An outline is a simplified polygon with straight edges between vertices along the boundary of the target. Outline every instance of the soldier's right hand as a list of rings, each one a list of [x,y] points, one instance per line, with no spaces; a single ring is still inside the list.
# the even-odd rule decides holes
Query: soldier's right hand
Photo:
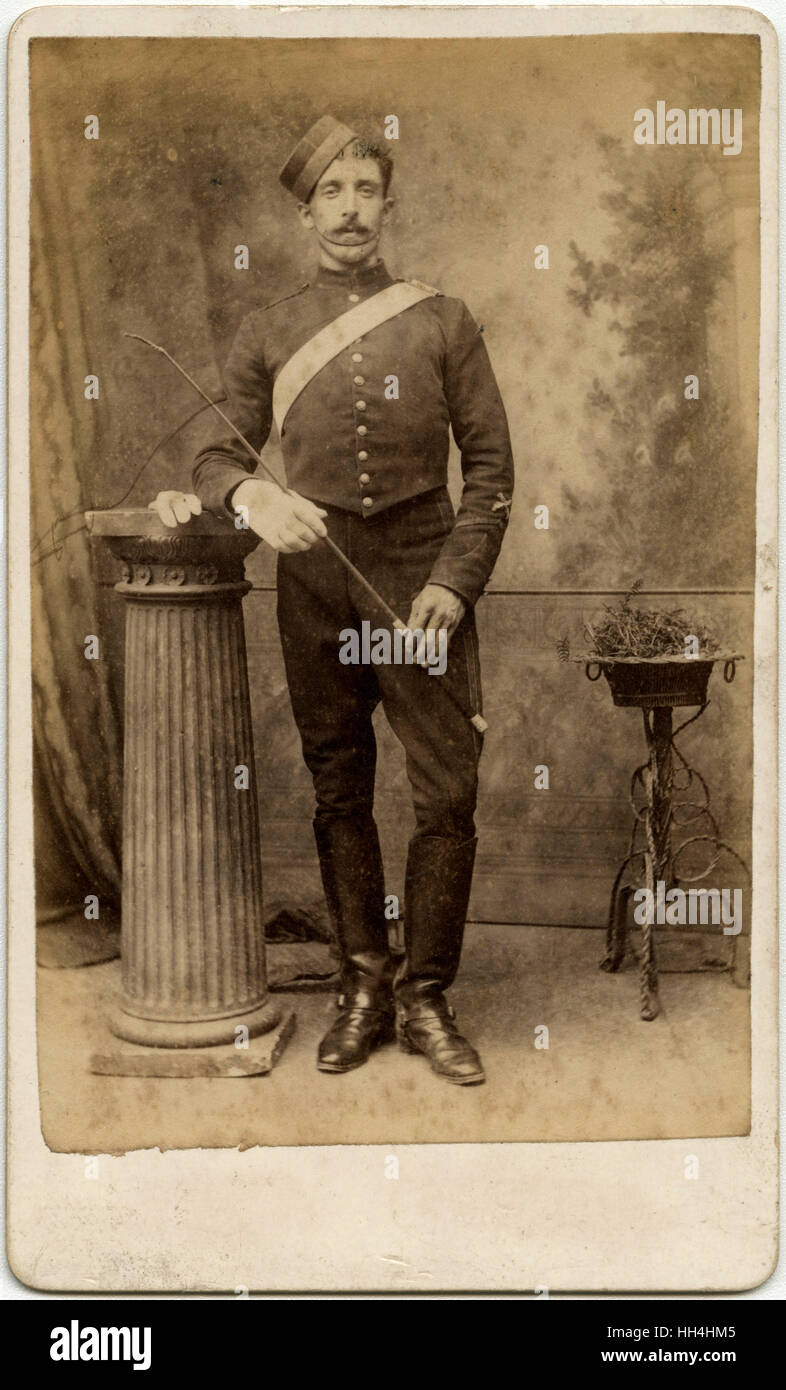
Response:
[[[166,526],[174,527],[179,523],[186,523],[192,515],[200,515],[202,511],[202,506],[198,497],[192,494],[185,494],[181,491],[171,490],[159,491],[155,499],[148,504],[148,509],[155,511]]]
[[[249,527],[275,550],[287,554],[306,550],[328,534],[322,519],[328,514],[310,501],[291,490],[284,491],[275,484],[259,479],[250,479],[238,486],[232,494],[231,505],[244,519]]]

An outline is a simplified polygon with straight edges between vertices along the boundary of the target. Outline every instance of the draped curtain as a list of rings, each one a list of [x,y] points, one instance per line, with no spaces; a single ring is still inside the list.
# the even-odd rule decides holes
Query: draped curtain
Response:
[[[99,921],[115,917],[119,901],[120,857],[121,730],[117,691],[112,682],[102,626],[95,560],[83,528],[83,509],[92,503],[95,462],[103,447],[104,410],[100,400],[91,405],[84,398],[84,378],[92,371],[90,331],[82,312],[79,259],[74,250],[79,233],[68,200],[68,185],[53,141],[39,140],[31,204],[32,267],[31,371],[31,479],[34,763],[35,769],[36,900],[39,922],[84,920],[84,897],[90,893],[99,897]],[[98,637],[98,659],[87,660],[85,638]]]

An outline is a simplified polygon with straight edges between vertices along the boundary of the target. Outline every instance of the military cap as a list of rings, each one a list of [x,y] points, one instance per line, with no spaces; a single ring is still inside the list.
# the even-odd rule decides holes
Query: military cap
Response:
[[[341,151],[358,138],[357,134],[330,115],[325,115],[318,120],[298,143],[279,175],[281,183],[300,201],[307,201],[320,177]]]

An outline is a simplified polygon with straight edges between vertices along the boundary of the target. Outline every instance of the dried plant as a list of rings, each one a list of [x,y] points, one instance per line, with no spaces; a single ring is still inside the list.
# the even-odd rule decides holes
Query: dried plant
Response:
[[[684,656],[686,652],[686,640],[692,636],[697,640],[700,654],[710,656],[719,650],[718,643],[706,625],[695,618],[689,618],[681,608],[669,611],[640,609],[630,606],[633,589],[618,606],[603,605],[603,618],[594,624],[586,623],[584,629],[591,651],[599,657],[648,659],[666,656]]]

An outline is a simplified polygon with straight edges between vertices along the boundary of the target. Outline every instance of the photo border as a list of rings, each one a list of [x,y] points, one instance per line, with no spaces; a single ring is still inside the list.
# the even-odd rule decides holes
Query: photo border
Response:
[[[757,1286],[771,1273],[777,1258],[777,631],[777,41],[771,21],[757,11],[733,7],[440,8],[332,7],[283,12],[272,8],[57,6],[27,11],[14,25],[9,45],[9,586],[8,1119],[9,1259],[16,1278],[38,1290],[91,1292],[288,1292],[607,1291],[728,1292]],[[85,1182],[84,1156],[50,1152],[41,1135],[36,1056],[29,543],[29,131],[27,42],[32,38],[65,36],[258,37],[488,37],[622,33],[751,33],[761,37],[761,312],[754,631],[754,744],[751,1035],[751,1133],[738,1138],[536,1143],[395,1145],[400,1180],[385,1180],[386,1145],[168,1151],[142,1150],[102,1158],[100,1182]],[[700,1160],[700,1180],[685,1182],[683,1163],[689,1153]]]

